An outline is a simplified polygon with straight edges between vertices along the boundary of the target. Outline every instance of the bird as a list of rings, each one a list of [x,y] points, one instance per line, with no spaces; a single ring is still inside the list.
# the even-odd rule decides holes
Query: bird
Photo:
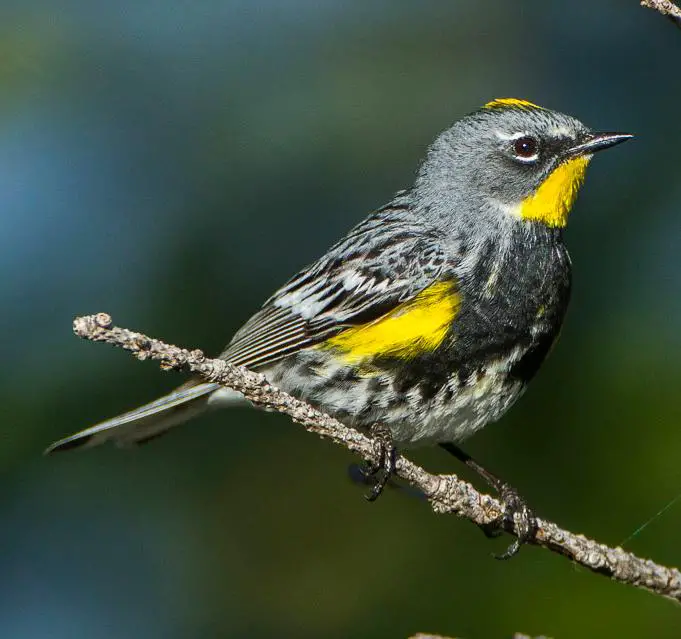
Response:
[[[499,420],[523,393],[555,343],[564,320],[571,292],[571,261],[564,240],[564,229],[593,154],[634,137],[627,133],[595,132],[573,117],[518,98],[496,98],[458,120],[434,139],[417,171],[412,186],[396,193],[388,203],[375,210],[323,254],[278,289],[233,337],[219,358],[263,374],[269,382],[350,426],[374,434],[385,456],[372,473],[383,472],[369,498],[379,495],[391,471],[396,447],[440,445],[485,475],[485,470],[458,448],[459,444],[488,424]],[[46,452],[93,447],[110,441],[122,446],[146,442],[207,410],[245,401],[238,393],[197,377],[157,400],[54,442]],[[488,473],[486,478],[498,488],[505,485]]]

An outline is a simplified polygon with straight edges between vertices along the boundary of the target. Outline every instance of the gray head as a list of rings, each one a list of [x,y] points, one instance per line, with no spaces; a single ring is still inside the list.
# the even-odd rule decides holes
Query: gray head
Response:
[[[504,98],[491,101],[479,110],[467,115],[437,137],[430,147],[415,184],[415,195],[430,207],[436,206],[443,215],[442,204],[446,205],[450,215],[463,215],[492,210],[498,215],[509,214],[521,220],[532,220],[554,227],[565,226],[568,214],[584,177],[586,168],[594,152],[613,146],[630,138],[631,134],[595,133],[573,117],[543,108],[523,100]]]

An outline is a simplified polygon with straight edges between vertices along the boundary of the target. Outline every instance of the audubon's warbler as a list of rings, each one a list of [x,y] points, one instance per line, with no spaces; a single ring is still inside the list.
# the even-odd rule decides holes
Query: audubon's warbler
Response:
[[[430,146],[412,187],[397,193],[391,201],[371,214],[324,254],[282,286],[236,334],[220,357],[263,373],[273,384],[352,426],[365,429],[381,424],[398,446],[439,444],[468,460],[454,445],[500,417],[520,396],[550,350],[563,322],[571,288],[571,265],[562,232],[593,153],[630,139],[629,133],[594,133],[576,119],[523,100],[504,98],[491,101],[441,133]],[[53,444],[48,451],[94,446],[110,440],[122,445],[147,441],[209,408],[235,403],[241,396],[217,385],[196,378],[156,401],[72,435]],[[377,483],[377,496],[386,477]]]

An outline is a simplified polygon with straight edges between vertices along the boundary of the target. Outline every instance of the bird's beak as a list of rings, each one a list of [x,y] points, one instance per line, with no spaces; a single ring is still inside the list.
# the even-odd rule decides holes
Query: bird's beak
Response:
[[[634,134],[622,133],[594,133],[588,135],[585,141],[567,150],[567,156],[573,157],[592,154],[595,152],[615,146],[632,138]]]

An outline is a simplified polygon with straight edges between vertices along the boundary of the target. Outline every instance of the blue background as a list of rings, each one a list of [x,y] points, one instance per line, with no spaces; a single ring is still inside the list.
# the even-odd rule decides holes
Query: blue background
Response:
[[[454,120],[494,97],[519,96],[574,115],[596,129],[633,131],[637,139],[594,160],[567,233],[574,264],[574,295],[561,341],[528,393],[508,416],[467,443],[466,449],[515,485],[543,517],[615,545],[681,492],[680,332],[681,138],[681,31],[635,2],[507,2],[244,0],[1,1],[0,7],[0,326],[3,360],[0,435],[0,636],[11,638],[405,637],[420,630],[473,638],[506,637],[517,631],[561,637],[679,637],[679,608],[658,597],[608,581],[543,550],[527,547],[510,563],[491,559],[509,540],[488,541],[470,523],[433,515],[423,504],[393,491],[371,506],[345,474],[353,456],[278,416],[242,409],[207,416],[148,446],[126,453],[109,448],[43,459],[40,452],[51,440],[144,402],[182,382],[181,376],[133,361],[120,351],[79,341],[71,333],[72,316],[107,310],[118,324],[215,354],[271,291],[400,187],[408,185],[429,141]],[[664,563],[681,564],[679,503],[626,543],[626,548]],[[462,470],[440,450],[412,454],[432,471]]]

